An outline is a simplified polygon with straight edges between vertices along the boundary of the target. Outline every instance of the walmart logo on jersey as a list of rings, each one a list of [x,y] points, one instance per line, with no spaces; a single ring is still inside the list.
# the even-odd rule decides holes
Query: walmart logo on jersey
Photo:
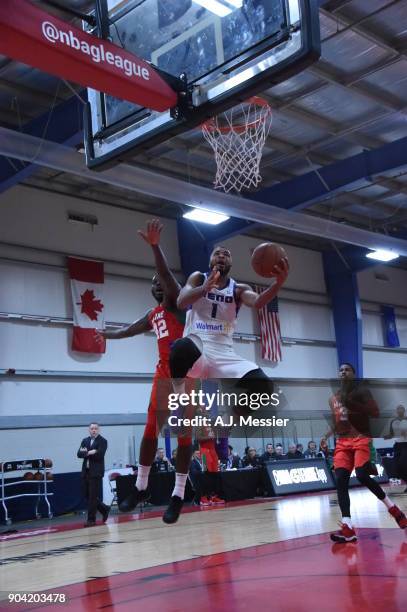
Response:
[[[217,334],[225,334],[229,335],[233,330],[233,324],[226,322],[217,322],[215,323],[198,320],[195,323],[195,329],[198,331]]]

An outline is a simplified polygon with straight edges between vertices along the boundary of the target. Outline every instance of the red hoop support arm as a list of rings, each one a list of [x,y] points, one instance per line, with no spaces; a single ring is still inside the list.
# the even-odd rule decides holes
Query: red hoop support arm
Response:
[[[177,105],[177,94],[169,85],[148,63],[114,44],[87,33],[39,9],[26,0],[0,0],[0,53],[8,57],[54,75],[127,101],[161,112]]]

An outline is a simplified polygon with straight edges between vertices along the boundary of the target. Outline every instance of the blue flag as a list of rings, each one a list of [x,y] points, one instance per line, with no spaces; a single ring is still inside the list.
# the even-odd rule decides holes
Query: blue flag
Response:
[[[384,336],[385,340],[385,346],[394,347],[399,347],[400,343],[397,331],[396,322],[395,312],[393,306],[386,306],[382,305],[381,310],[383,317]]]

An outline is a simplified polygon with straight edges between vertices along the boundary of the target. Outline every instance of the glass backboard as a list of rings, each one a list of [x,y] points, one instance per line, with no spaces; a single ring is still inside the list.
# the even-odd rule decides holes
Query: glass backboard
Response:
[[[132,104],[93,90],[88,90],[87,120],[85,134],[87,163],[89,167],[99,166],[116,159],[123,159],[138,147],[152,146],[199,124],[207,118],[234,105],[238,101],[258,93],[302,70],[320,56],[318,2],[310,0],[97,0],[98,35],[108,36],[117,44],[152,64],[179,93],[179,106],[161,113]]]

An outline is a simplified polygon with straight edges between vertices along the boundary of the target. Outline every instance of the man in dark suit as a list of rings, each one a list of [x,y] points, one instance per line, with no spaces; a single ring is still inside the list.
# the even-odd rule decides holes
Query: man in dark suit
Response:
[[[199,505],[201,500],[202,490],[202,476],[203,470],[201,460],[200,450],[198,449],[194,451],[191,463],[189,469],[189,477],[193,487],[195,491],[195,496],[193,501],[194,505]]]
[[[103,522],[106,522],[111,507],[100,501],[100,493],[105,469],[104,458],[107,448],[107,440],[99,434],[100,430],[98,423],[91,423],[89,426],[89,437],[84,438],[77,453],[77,457],[83,459],[82,470],[82,474],[84,494],[88,501],[88,516],[84,527],[90,527],[96,525],[96,512],[99,511],[102,515]]]
[[[228,456],[226,464],[226,469],[230,470],[231,469],[236,469],[240,468],[241,464],[240,456],[233,454],[233,447],[230,445],[228,445]]]
[[[260,461],[263,466],[266,462],[270,461],[275,460],[275,456],[273,444],[269,442],[266,446],[266,448],[265,452],[261,455],[260,460]]]

